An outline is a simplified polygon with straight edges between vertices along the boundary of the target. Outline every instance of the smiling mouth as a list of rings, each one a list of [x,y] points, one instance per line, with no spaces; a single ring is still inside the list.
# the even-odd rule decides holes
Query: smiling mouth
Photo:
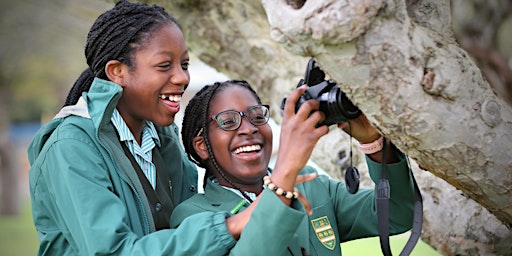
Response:
[[[163,100],[176,102],[180,102],[182,97],[181,95],[165,95],[163,94],[158,97]]]
[[[233,153],[238,154],[242,153],[257,152],[261,150],[261,145],[257,144],[256,145],[244,146],[237,148],[233,151]]]

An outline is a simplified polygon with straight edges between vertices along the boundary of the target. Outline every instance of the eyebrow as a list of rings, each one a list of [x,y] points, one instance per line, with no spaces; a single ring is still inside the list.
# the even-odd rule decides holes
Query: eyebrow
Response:
[[[166,50],[162,50],[162,51],[157,52],[152,56],[163,55],[172,55],[174,54],[170,51]],[[181,56],[182,58],[186,56],[189,60],[190,58],[188,48],[181,54]]]

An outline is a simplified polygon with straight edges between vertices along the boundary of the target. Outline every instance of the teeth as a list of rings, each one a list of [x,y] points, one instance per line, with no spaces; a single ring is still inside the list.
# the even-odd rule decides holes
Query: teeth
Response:
[[[163,100],[167,100],[176,102],[180,102],[182,97],[180,96],[182,95],[160,95],[160,98]]]
[[[261,147],[260,145],[252,145],[250,146],[246,146],[240,147],[236,149],[235,149],[234,153],[236,154],[244,152],[260,151]]]

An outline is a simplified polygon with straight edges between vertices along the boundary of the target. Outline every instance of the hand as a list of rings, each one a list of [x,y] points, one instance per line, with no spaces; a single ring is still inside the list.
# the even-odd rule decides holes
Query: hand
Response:
[[[247,209],[230,217],[226,219],[226,225],[228,230],[235,239],[238,240],[244,228],[248,222],[253,211],[257,204],[258,204],[261,197],[261,193]],[[317,173],[307,173],[309,174],[298,175],[296,180],[296,184],[307,182],[313,180],[317,178]],[[307,214],[310,215],[312,214],[312,210],[310,202],[299,192],[299,196],[298,200],[302,203]],[[288,204],[290,203],[290,199],[285,199],[285,197],[279,197]],[[274,177],[274,175],[271,176]]]
[[[299,197],[297,198],[301,203],[303,206],[308,216],[309,216],[312,214],[312,210],[311,205],[307,198],[304,196],[299,192]],[[317,175],[316,173],[311,173],[307,174],[299,175],[298,176],[296,180],[296,184],[298,184],[310,181],[316,179]]]
[[[272,176],[273,182],[279,187],[289,191],[293,188],[298,173],[306,164],[317,142],[323,135],[327,134],[329,130],[327,126],[315,127],[318,123],[324,120],[325,116],[322,112],[318,111],[319,103],[317,100],[309,100],[303,103],[297,113],[295,113],[296,103],[307,87],[303,86],[298,88],[291,93],[286,101],[281,129],[280,142],[276,164]]]
[[[358,118],[351,120],[347,122],[339,123],[338,127],[344,130],[348,134],[358,141],[363,144],[372,142],[376,140],[381,136],[377,129],[372,126],[363,113]]]
[[[361,114],[358,118],[343,123],[339,123],[338,127],[342,129],[361,143],[361,144],[370,143],[378,139],[381,135],[376,128],[373,127],[367,119],[365,115]],[[384,161],[389,164],[398,162],[399,160],[395,152],[389,150]],[[382,162],[382,151],[379,151],[368,156],[374,161],[380,163]],[[385,146],[389,149],[391,149],[391,142],[388,140],[386,140],[386,144]]]
[[[311,181],[317,178],[317,174],[315,173],[307,173],[309,174],[298,175],[296,179],[296,184],[299,184]]]

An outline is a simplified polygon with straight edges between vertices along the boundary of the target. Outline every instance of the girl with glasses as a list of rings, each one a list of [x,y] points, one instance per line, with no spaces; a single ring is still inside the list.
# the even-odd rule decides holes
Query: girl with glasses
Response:
[[[236,244],[230,251],[230,255],[341,255],[340,242],[378,235],[374,189],[360,189],[354,196],[346,190],[345,185],[326,176],[318,176],[312,167],[305,166],[317,141],[329,131],[327,126],[315,127],[325,116],[318,111],[319,103],[315,100],[308,100],[295,114],[295,103],[306,87],[297,88],[287,99],[284,111],[279,148],[276,164],[273,170],[268,167],[272,150],[272,132],[268,123],[269,111],[249,84],[244,81],[230,80],[203,87],[190,101],[185,111],[182,129],[182,137],[186,153],[192,161],[206,170],[204,184],[206,192],[194,196],[178,206],[171,217],[171,227],[178,227],[190,216],[206,212],[224,212],[230,216],[240,214],[257,205]],[[408,166],[402,153],[393,147],[392,152],[386,160],[392,192],[390,202],[390,234],[396,234],[411,229],[413,216],[413,186]],[[363,116],[350,121],[352,136],[364,145],[381,137]],[[381,167],[380,159],[381,155],[380,148],[367,154],[367,161],[373,180],[378,181],[376,173]],[[339,124],[341,128],[347,129],[346,125]],[[305,178],[309,181],[301,183]]]
[[[38,131],[29,148],[32,213],[39,240],[39,255],[201,255],[224,254],[229,251],[247,221],[250,210],[228,218],[223,212],[209,213],[191,218],[178,229],[169,229],[169,218],[176,205],[197,193],[197,169],[185,156],[179,141],[179,133],[173,120],[180,109],[180,100],[190,81],[188,49],[180,26],[162,7],[121,0],[111,9],[100,15],[92,26],[88,35],[85,52],[88,67],[79,77],[69,92],[65,105],[55,117]],[[254,109],[245,115],[257,118],[263,116]]]

